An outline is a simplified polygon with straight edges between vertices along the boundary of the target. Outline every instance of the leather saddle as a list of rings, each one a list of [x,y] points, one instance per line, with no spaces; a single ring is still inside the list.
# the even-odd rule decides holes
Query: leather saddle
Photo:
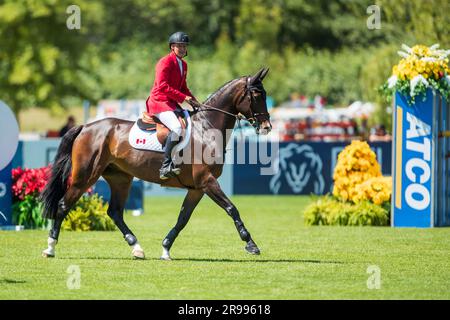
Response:
[[[156,132],[158,141],[164,146],[166,139],[170,132],[170,130],[155,116],[151,116],[148,112],[143,112],[142,117],[137,120],[137,125],[141,130],[146,131],[153,134],[155,130]],[[179,121],[183,130],[187,129],[186,128],[186,121],[185,116],[182,110],[174,110],[175,114]]]

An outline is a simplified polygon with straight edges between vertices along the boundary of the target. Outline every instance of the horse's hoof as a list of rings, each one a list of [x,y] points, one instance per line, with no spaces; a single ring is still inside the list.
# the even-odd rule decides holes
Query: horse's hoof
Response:
[[[248,253],[254,255],[260,255],[260,251],[258,247],[257,247],[255,243],[251,243],[247,244],[245,248]]]
[[[133,258],[137,260],[141,260],[145,259],[145,256],[144,251],[140,250],[134,250],[133,253]]]
[[[45,251],[42,252],[42,257],[47,258],[54,258],[55,256],[55,254],[52,254]]]
[[[168,248],[163,245],[162,250],[162,256],[161,254],[160,260],[163,260],[168,261],[172,260],[170,256],[170,252]],[[162,242],[164,243],[169,240],[166,239]]]
[[[162,255],[160,258],[160,260],[169,261],[171,261],[172,260],[170,256],[168,255]]]

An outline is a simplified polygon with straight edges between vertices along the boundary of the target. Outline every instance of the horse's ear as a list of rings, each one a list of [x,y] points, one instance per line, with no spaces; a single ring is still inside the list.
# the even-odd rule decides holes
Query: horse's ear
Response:
[[[260,81],[264,81],[263,80],[267,74],[269,70],[269,68],[264,68],[262,73],[261,74],[259,78],[260,78]]]
[[[260,69],[254,76],[253,75],[250,81],[250,84],[253,84],[259,81],[260,81],[260,77],[261,75],[264,70],[264,68]]]

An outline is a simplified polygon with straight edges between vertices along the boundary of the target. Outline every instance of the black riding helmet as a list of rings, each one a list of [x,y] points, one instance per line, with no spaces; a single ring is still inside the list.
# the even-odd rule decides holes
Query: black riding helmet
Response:
[[[189,36],[185,33],[180,31],[173,34],[169,37],[169,49],[171,45],[172,44],[176,43],[189,44]]]

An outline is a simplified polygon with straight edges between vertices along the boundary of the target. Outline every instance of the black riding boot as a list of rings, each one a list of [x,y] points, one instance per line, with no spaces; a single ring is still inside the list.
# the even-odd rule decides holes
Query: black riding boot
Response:
[[[172,134],[169,134],[166,140],[165,145],[165,154],[161,169],[160,170],[160,179],[165,180],[176,175],[179,175],[181,171],[180,168],[178,168],[172,167],[172,160],[171,153],[173,149],[179,142],[180,141],[175,140],[174,142],[172,139]]]

